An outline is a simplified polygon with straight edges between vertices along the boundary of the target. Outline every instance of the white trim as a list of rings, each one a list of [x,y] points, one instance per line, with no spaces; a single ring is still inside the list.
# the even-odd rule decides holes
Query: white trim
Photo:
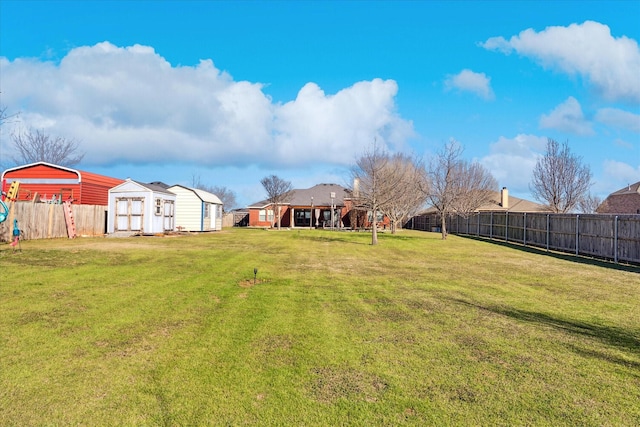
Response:
[[[19,171],[20,170],[39,165],[47,166],[52,168],[64,170],[68,172],[75,173],[78,177],[78,183],[82,181],[81,172],[78,170],[46,162],[40,161],[42,162],[36,162],[28,164],[7,169],[3,171],[1,179],[4,180],[7,172]]]

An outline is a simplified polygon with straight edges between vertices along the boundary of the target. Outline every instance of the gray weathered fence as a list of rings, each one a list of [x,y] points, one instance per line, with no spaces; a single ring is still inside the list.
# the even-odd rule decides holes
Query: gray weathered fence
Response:
[[[446,223],[448,233],[483,237],[556,251],[611,260],[615,262],[640,263],[640,215],[583,215],[532,213],[483,212],[464,217],[457,215],[448,216]],[[441,217],[437,214],[427,214],[413,217],[405,227],[426,231],[439,231]]]
[[[9,208],[9,214],[7,220],[0,224],[0,241],[10,241],[12,237],[14,219],[18,219],[18,226],[22,233],[22,238],[27,240],[64,237],[68,236],[63,208],[62,204],[52,204],[25,202],[12,202],[7,204]],[[107,206],[91,205],[71,205],[75,223],[77,236],[89,236],[104,235],[106,231]]]

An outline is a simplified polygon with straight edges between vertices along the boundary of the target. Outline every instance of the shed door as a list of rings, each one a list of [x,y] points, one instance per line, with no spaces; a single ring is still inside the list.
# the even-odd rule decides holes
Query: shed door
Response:
[[[143,222],[144,202],[144,198],[116,198],[116,208],[115,231],[134,231],[143,232]]]
[[[164,203],[164,214],[163,212],[164,220],[163,219],[164,226],[164,231],[173,231],[174,227],[174,201],[170,200],[165,200]]]

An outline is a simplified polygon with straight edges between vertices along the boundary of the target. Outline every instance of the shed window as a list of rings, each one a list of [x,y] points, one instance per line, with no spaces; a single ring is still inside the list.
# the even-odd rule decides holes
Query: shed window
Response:
[[[162,199],[160,198],[156,198],[155,201],[155,215],[158,216],[162,215]]]
[[[210,204],[206,203],[204,205],[204,218],[209,218],[210,216]]]

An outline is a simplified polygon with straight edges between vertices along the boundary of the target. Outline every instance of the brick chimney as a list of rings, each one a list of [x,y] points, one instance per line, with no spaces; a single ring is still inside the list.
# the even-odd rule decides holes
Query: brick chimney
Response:
[[[507,187],[503,187],[501,191],[501,205],[504,209],[508,209],[509,207],[508,195],[508,191]]]

